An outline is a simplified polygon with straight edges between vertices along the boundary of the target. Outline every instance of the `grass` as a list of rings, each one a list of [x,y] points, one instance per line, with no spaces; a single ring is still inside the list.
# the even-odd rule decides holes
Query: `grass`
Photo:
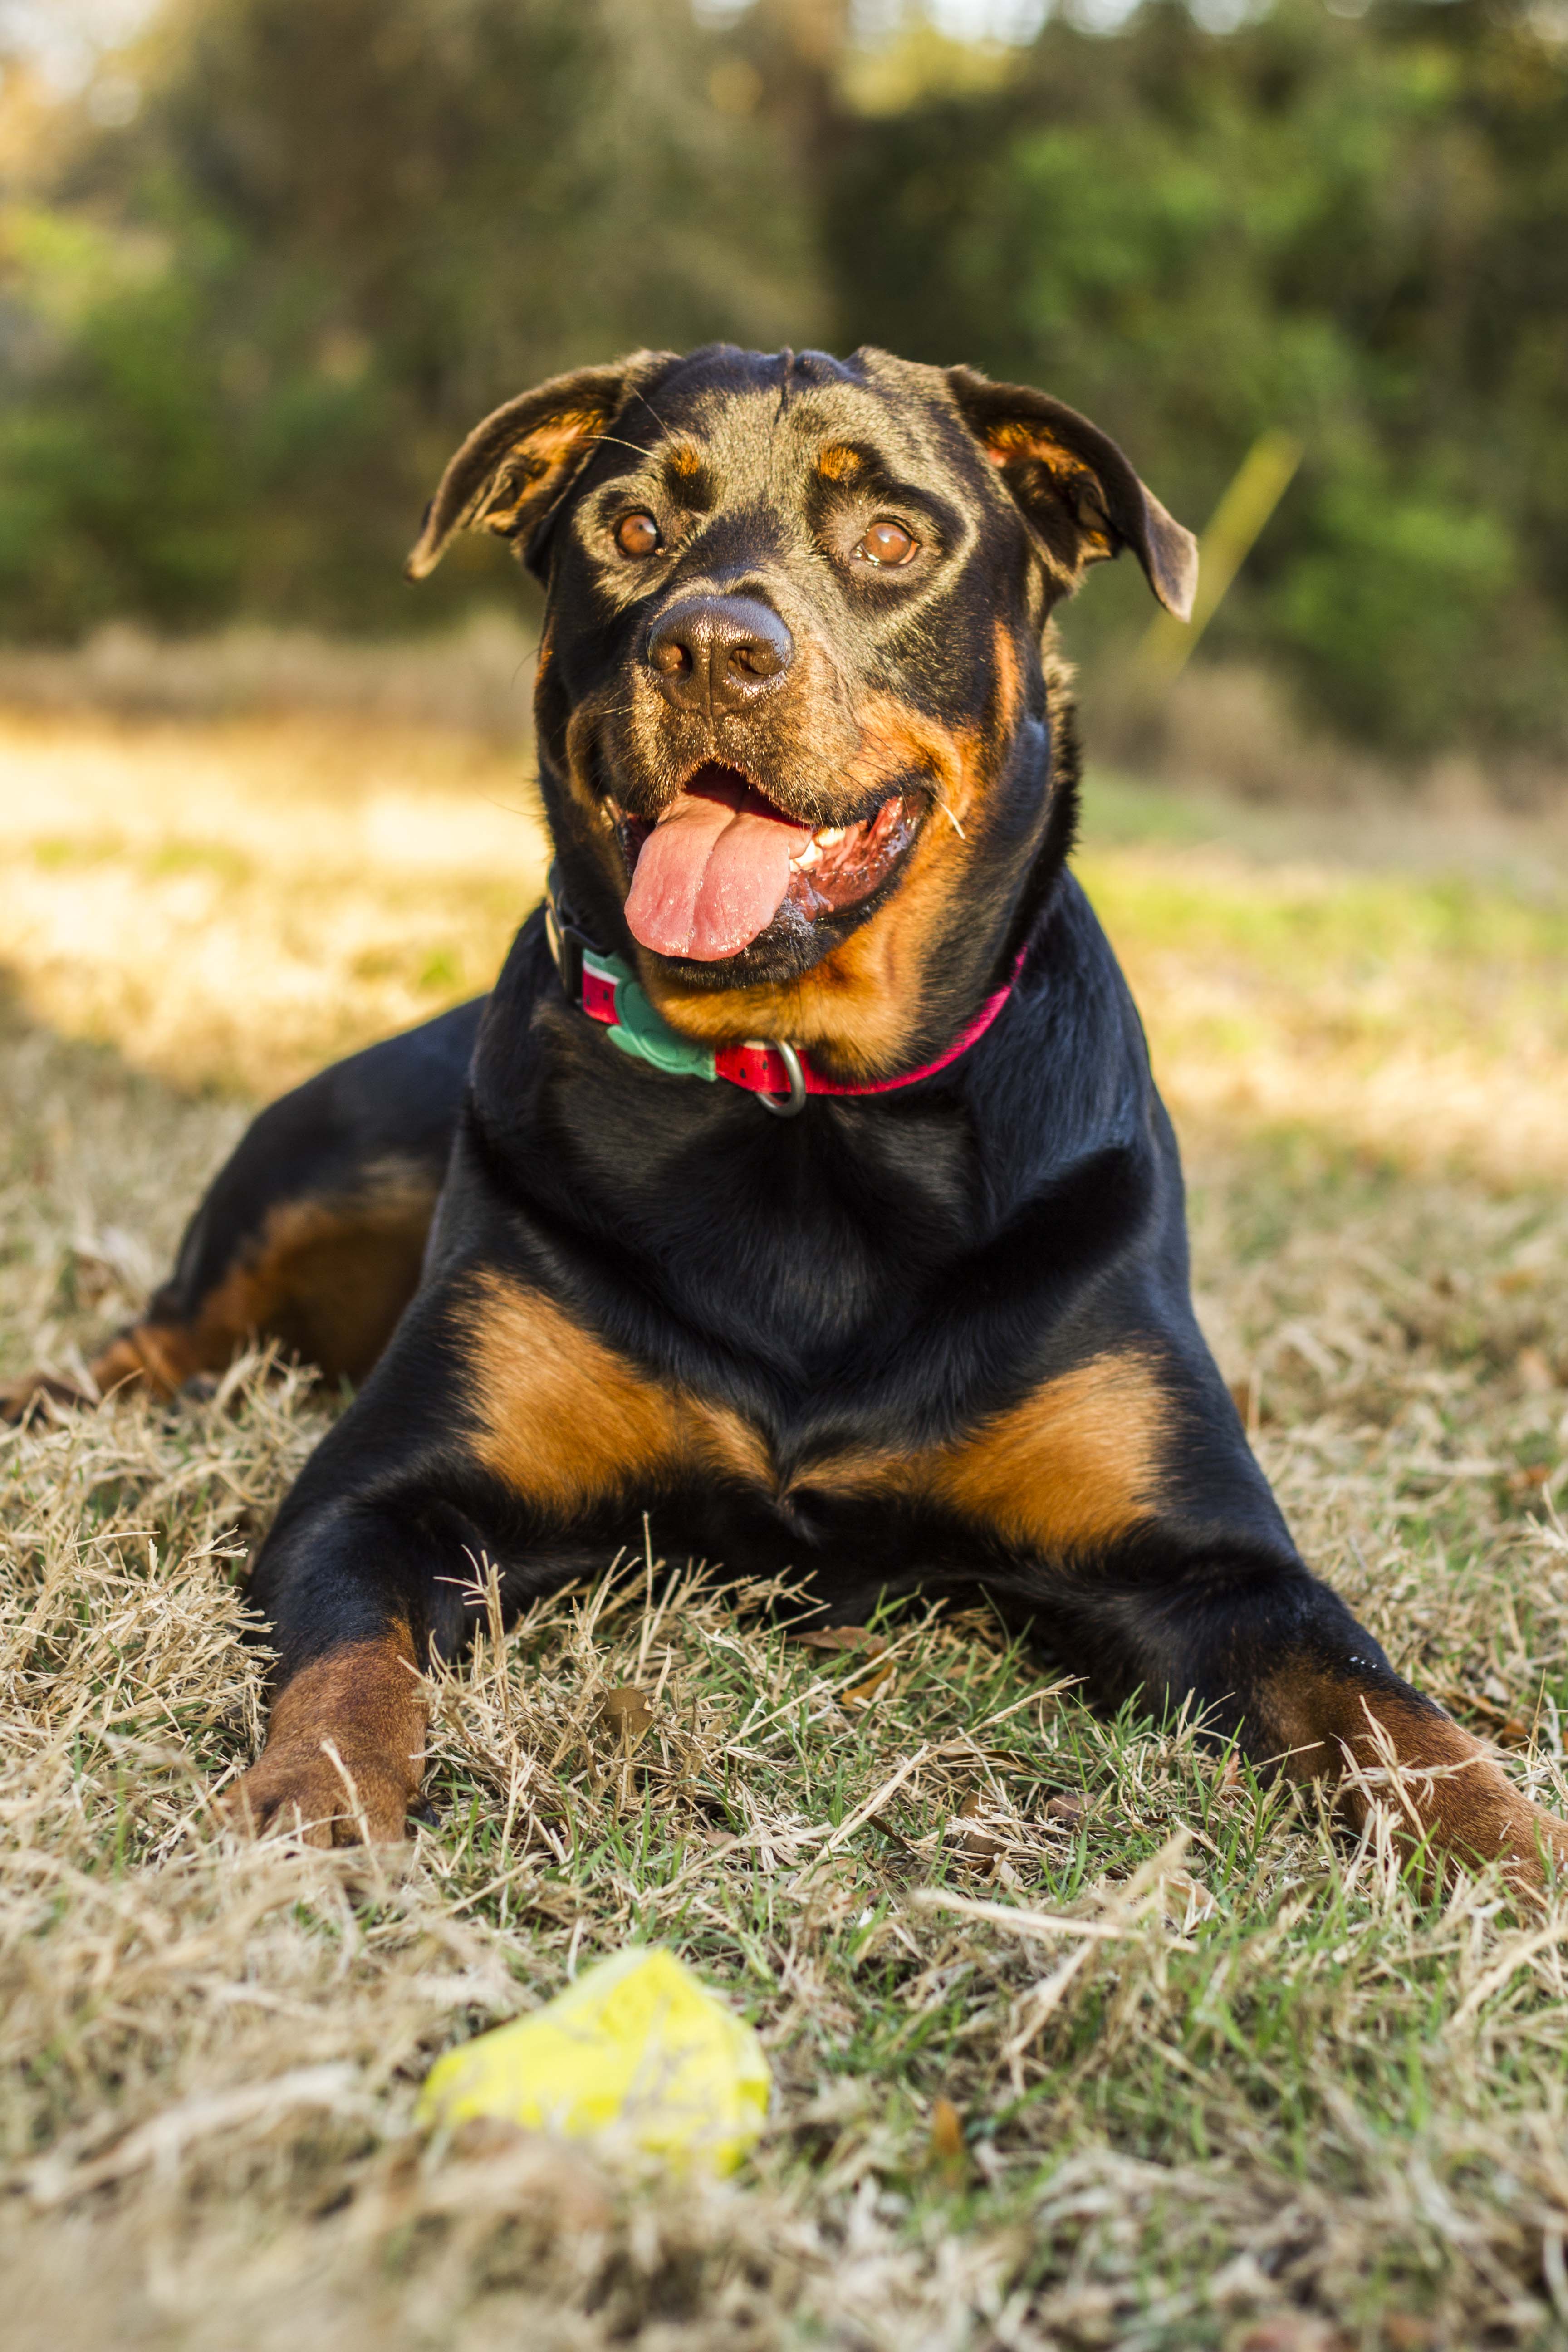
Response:
[[[333,1056],[489,986],[522,907],[538,898],[546,860],[521,757],[486,741],[315,714],[189,724],[16,713],[4,728],[5,787],[0,798],[1,956],[32,1011],[53,1029],[100,1041],[174,1085],[263,1094],[297,1081]]]
[[[1313,1806],[1203,1750],[1186,1722],[1099,1721],[975,1613],[892,1617],[843,1652],[784,1641],[734,1561],[668,1587],[635,1558],[480,1647],[437,1689],[429,1822],[402,1861],[226,1846],[210,1834],[210,1796],[253,1752],[261,1668],[235,1573],[334,1403],[291,1371],[250,1361],[214,1398],[69,1421],[0,1439],[5,1738],[0,1755],[0,2234],[9,2345],[171,2347],[1207,2347],[1222,2352],[1400,2352],[1568,2343],[1568,1906],[1523,1921],[1485,1879],[1438,1896],[1403,1877],[1384,1836],[1348,1841]],[[1563,897],[1552,873],[1456,851],[1335,858],[1331,840],[1104,782],[1081,865],[1140,992],[1188,1155],[1200,1309],[1300,1539],[1405,1668],[1502,1747],[1543,1801],[1568,1804],[1561,1727],[1568,1703],[1568,1241]],[[61,1366],[134,1302],[251,1098],[344,1045],[480,986],[540,869],[512,761],[470,743],[317,716],[235,722],[31,716],[0,724],[6,998],[0,1018],[0,1360]],[[549,1996],[586,1959],[639,1936],[670,1942],[758,2022],[776,2073],[773,2120],[753,2163],[723,2184],[666,2180],[525,2140],[425,2144],[410,2126],[416,2088],[437,2052]],[[630,1681],[648,1694],[654,1721],[635,1745],[603,1722],[604,1694]],[[963,2157],[935,2118],[943,2099],[963,2117]]]

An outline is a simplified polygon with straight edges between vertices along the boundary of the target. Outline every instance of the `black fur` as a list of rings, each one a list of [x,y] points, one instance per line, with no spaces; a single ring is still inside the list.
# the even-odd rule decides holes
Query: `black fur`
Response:
[[[646,1507],[661,1553],[809,1576],[831,1619],[858,1622],[887,1592],[986,1588],[1035,1619],[1052,1647],[1108,1700],[1172,1686],[1194,1624],[1246,1611],[1259,1588],[1343,1615],[1302,1568],[1191,1313],[1180,1165],[1132,1004],[1102,933],[1076,883],[1063,872],[1047,894],[1015,995],[989,1034],[945,1073],[891,1097],[813,1101],[807,1118],[775,1125],[747,1095],[631,1065],[562,999],[537,917],[521,933],[484,1017],[426,1280],[390,1351],[295,1485],[257,1566],[256,1591],[298,1666],[374,1622],[388,1559],[405,1561],[395,1596],[421,1634],[452,1649],[462,1634],[459,1582],[481,1553],[500,1565],[515,1604],[638,1543]],[[463,1366],[443,1332],[447,1301],[475,1269],[496,1269],[540,1289],[648,1374],[731,1404],[762,1431],[783,1479],[807,1474],[784,1503],[719,1483],[665,1494],[641,1488],[632,1462],[624,1499],[562,1527],[478,1469],[459,1442]],[[1157,1358],[1182,1427],[1160,1513],[1110,1556],[1023,1560],[969,1524],[868,1498],[848,1503],[813,1492],[810,1465],[869,1449],[912,1453],[980,1424],[1077,1362],[1132,1341]],[[1236,1693],[1206,1672],[1193,1677],[1211,1703]]]

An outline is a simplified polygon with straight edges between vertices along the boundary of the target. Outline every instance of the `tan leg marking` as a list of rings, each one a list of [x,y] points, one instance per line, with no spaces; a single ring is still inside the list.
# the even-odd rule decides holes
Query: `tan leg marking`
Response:
[[[56,1406],[74,1409],[89,1408],[94,1401],[87,1392],[69,1382],[35,1370],[0,1390],[0,1423],[15,1425],[26,1420],[31,1408],[46,1402]]]
[[[297,1830],[310,1845],[396,1843],[404,1836],[407,1809],[418,1791],[427,1717],[408,1630],[400,1626],[380,1639],[349,1643],[299,1672],[279,1692],[272,1708],[263,1755],[223,1801],[231,1824],[252,1834]]]
[[[773,1473],[762,1438],[737,1413],[649,1379],[542,1296],[489,1271],[475,1276],[458,1312],[458,1326],[469,1357],[470,1402],[479,1424],[473,1448],[487,1468],[516,1492],[564,1517],[589,1503],[621,1494],[637,1496],[685,1473],[700,1472],[772,1486]]]
[[[363,1380],[376,1361],[416,1286],[438,1187],[399,1168],[371,1179],[364,1191],[346,1200],[282,1202],[270,1213],[255,1244],[202,1301],[195,1318],[184,1325],[145,1320],[117,1335],[92,1362],[91,1374],[100,1394],[143,1386],[166,1398],[197,1374],[220,1371],[258,1339],[275,1339],[331,1379]]]
[[[1283,1767],[1291,1779],[1339,1780],[1351,1763],[1370,1779],[1374,1793],[1399,1817],[1406,1843],[1426,1833],[1445,1855],[1473,1865],[1502,1861],[1510,1883],[1521,1892],[1539,1893],[1544,1883],[1540,1853],[1555,1857],[1560,1870],[1568,1868],[1568,1825],[1531,1801],[1515,1787],[1487,1747],[1444,1715],[1431,1713],[1399,1695],[1369,1691],[1354,1682],[1300,1669],[1276,1677],[1264,1692],[1269,1736],[1289,1750]],[[1359,1827],[1367,1818],[1368,1798],[1352,1779],[1345,1789],[1345,1806]],[[1390,1743],[1396,1764],[1391,1772],[1386,1758]]]
[[[1169,1403],[1152,1365],[1135,1349],[1098,1357],[1049,1382],[964,1439],[913,1455],[881,1454],[825,1464],[801,1475],[796,1484],[832,1493],[886,1491],[901,1498],[946,1508],[980,1523],[1019,1549],[1058,1557],[1089,1550],[1124,1536],[1154,1508],[1169,1425]]]
[[[1132,1350],[1102,1356],[1050,1382],[963,1444],[936,1456],[931,1490],[934,1499],[986,1522],[1010,1539],[1046,1551],[1070,1553],[1116,1539],[1132,1528],[1154,1506],[1169,1422],[1169,1402],[1151,1363]]]

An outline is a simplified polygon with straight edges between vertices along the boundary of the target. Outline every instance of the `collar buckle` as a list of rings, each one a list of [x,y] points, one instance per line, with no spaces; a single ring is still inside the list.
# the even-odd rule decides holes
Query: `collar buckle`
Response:
[[[789,1083],[789,1092],[781,1098],[763,1087],[756,1088],[756,1099],[766,1111],[776,1118],[787,1118],[798,1116],[805,1108],[807,1097],[807,1084],[800,1057],[795,1048],[786,1039],[747,1041],[753,1049],[775,1055],[784,1066]]]
[[[584,956],[595,944],[575,924],[561,898],[558,866],[552,862],[546,879],[544,916],[547,944],[557,971],[563,996],[572,1006],[581,1006],[584,986]]]

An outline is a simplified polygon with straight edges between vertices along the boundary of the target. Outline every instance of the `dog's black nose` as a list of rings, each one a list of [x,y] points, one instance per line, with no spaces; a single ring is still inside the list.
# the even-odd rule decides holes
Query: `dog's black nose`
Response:
[[[655,622],[647,640],[647,658],[666,698],[678,708],[710,713],[739,710],[768,691],[786,671],[794,652],[793,640],[782,619],[762,602],[744,597],[692,596],[675,604]]]

